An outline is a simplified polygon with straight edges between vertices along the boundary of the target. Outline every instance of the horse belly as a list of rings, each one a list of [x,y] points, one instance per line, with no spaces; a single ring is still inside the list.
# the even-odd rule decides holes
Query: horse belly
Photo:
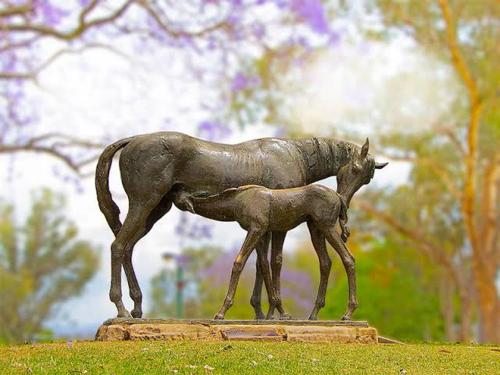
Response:
[[[226,189],[249,185],[258,185],[270,188],[282,188],[304,185],[305,181],[293,166],[272,155],[263,156],[246,150],[237,150],[233,152],[226,150],[208,149],[197,149],[192,152],[190,157],[185,163],[181,163],[176,170],[175,182],[184,185],[186,190],[193,192],[204,192],[212,194],[220,192]]]

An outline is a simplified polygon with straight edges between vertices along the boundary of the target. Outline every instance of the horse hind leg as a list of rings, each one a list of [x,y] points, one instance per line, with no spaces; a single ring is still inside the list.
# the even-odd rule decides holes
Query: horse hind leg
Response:
[[[134,303],[134,308],[131,312],[132,317],[137,318],[142,318],[142,293],[132,263],[132,257],[135,244],[151,230],[154,224],[170,210],[172,203],[168,198],[166,194],[160,202],[151,212],[148,217],[144,231],[136,240],[131,242],[126,250],[124,255],[123,266],[128,283],[130,296]]]
[[[121,283],[121,270],[123,265],[129,283],[132,287],[131,292],[139,303],[143,300],[134,274],[132,278],[133,269],[131,265],[131,254],[134,244],[144,235],[147,225],[147,220],[150,214],[161,200],[161,195],[154,195],[144,202],[132,202],[123,225],[111,246],[111,276],[110,299],[115,305],[118,311],[118,317],[129,317],[130,315],[123,305]],[[126,254],[130,253],[130,257]]]

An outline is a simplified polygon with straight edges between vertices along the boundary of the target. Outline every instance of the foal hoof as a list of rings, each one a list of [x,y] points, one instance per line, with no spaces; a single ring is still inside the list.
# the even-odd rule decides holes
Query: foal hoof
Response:
[[[284,313],[280,315],[280,320],[292,320],[292,316],[291,315],[287,313]]]

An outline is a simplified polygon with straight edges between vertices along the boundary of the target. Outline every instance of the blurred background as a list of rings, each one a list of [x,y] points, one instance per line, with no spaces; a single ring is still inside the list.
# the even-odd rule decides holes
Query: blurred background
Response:
[[[0,344],[92,337],[100,323],[117,314],[108,297],[110,277],[110,246],[113,236],[97,206],[93,177],[96,160],[105,145],[123,137],[155,131],[179,131],[208,140],[231,143],[267,136],[289,137],[330,136],[362,144],[369,137],[371,155],[391,163],[354,197],[349,214],[352,234],[348,244],[357,261],[359,307],[353,318],[368,320],[381,334],[409,341],[500,342],[500,87],[500,6],[496,0],[395,0],[183,0],[0,0]],[[231,265],[246,233],[237,224],[212,222],[173,208],[135,248],[134,263],[144,295],[145,317],[211,318],[219,308],[228,284]],[[286,308],[296,318],[306,318],[312,308],[319,279],[319,265],[304,225],[290,232],[285,243],[282,291]],[[346,276],[335,253],[325,308],[319,314],[320,319],[340,319],[347,303]],[[229,310],[227,318],[254,318],[249,302],[255,274],[255,258],[250,259],[240,282],[234,307]],[[111,178],[112,193],[124,216],[128,206],[115,163]],[[124,302],[131,308],[127,287],[123,281]],[[322,182],[335,188],[334,177]]]

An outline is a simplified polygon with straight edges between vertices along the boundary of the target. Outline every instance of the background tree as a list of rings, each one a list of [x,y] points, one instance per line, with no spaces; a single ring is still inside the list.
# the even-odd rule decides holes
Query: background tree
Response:
[[[98,262],[96,250],[86,241],[78,240],[76,227],[64,217],[64,200],[47,189],[34,196],[30,214],[22,225],[17,225],[13,207],[5,203],[0,204],[0,298],[2,305],[0,312],[0,341],[13,342],[31,341],[42,331],[47,320],[55,316],[61,303],[79,294],[96,271]]]
[[[69,54],[80,54],[92,49],[104,49],[131,60],[131,55],[148,53],[158,49],[170,48],[177,54],[176,59],[185,61],[194,80],[208,84],[213,88],[203,98],[201,106],[211,110],[218,121],[246,123],[257,119],[257,107],[253,106],[253,115],[249,117],[250,111],[244,112],[240,105],[245,94],[251,89],[259,92],[259,98],[269,97],[272,79],[259,80],[248,68],[254,66],[264,70],[270,55],[285,61],[292,51],[297,56],[310,50],[309,40],[325,44],[335,36],[328,23],[325,9],[320,0],[297,1],[265,0],[200,0],[185,2],[165,2],[153,0],[124,0],[120,1],[90,0],[66,1],[58,0],[36,1],[32,0],[16,1],[6,0],[0,6],[0,153],[39,152],[55,157],[77,172],[95,160],[97,150],[102,148],[104,140],[78,139],[67,131],[47,132],[37,127],[37,110],[28,93],[42,84],[40,79],[44,70],[57,60]]]
[[[499,72],[495,64],[500,58],[498,48],[499,30],[496,25],[500,17],[500,9],[495,1],[472,2],[439,0],[435,2],[408,1],[398,2],[377,1],[387,27],[407,33],[427,51],[449,65],[462,85],[462,90],[453,109],[454,114],[435,125],[432,137],[424,141],[435,145],[432,153],[421,151],[427,145],[420,143],[403,142],[400,138],[388,137],[386,147],[391,150],[393,159],[407,161],[421,165],[420,171],[427,170],[428,176],[433,175],[460,205],[454,214],[463,225],[465,237],[462,244],[459,236],[455,245],[459,247],[450,253],[442,245],[440,235],[447,233],[449,238],[458,227],[451,222],[443,226],[445,213],[434,212],[424,219],[437,228],[443,228],[439,235],[429,236],[420,232],[419,223],[396,222],[388,218],[394,213],[370,209],[375,214],[414,243],[433,259],[442,258],[443,263],[455,263],[455,255],[470,251],[470,266],[472,279],[466,271],[463,281],[457,281],[459,293],[464,296],[471,294],[467,290],[472,282],[474,286],[473,294],[478,307],[480,326],[480,340],[484,342],[498,342],[500,333],[498,318],[500,314],[500,301],[496,283],[500,261],[500,249],[498,235],[500,225],[499,204],[500,154],[498,148],[500,137],[498,94]],[[470,328],[463,328],[462,339],[468,339]],[[443,158],[443,152],[437,152],[438,147],[446,148],[448,157]],[[461,297],[462,305],[467,305],[466,299],[471,297]],[[446,201],[446,193],[439,197]],[[469,318],[463,316],[466,326]]]

